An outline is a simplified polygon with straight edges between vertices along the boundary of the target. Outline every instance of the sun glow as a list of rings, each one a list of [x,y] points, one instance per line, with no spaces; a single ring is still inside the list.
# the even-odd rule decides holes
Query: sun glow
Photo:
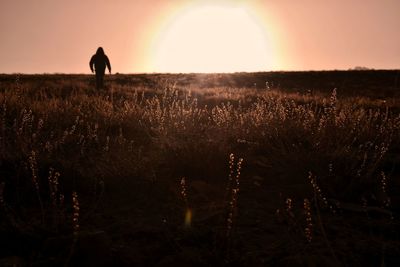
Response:
[[[187,6],[169,22],[155,39],[151,50],[153,55],[150,68],[155,72],[219,72],[262,71],[270,70],[273,65],[273,52],[267,35],[267,31],[250,11],[248,7],[243,5],[210,5]]]

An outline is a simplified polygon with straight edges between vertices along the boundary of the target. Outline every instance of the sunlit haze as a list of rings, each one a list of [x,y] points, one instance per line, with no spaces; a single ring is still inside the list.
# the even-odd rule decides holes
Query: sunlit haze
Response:
[[[230,0],[203,1],[197,0],[114,0],[61,1],[45,0],[32,1],[14,0],[0,0],[0,56],[1,60],[0,73],[89,73],[88,60],[101,45],[110,59],[114,73],[173,72],[221,72],[291,70],[316,70],[347,69],[359,66],[378,69],[400,69],[400,15],[400,1],[394,0],[328,0],[324,1],[314,0],[293,1],[287,0],[256,0],[252,1]]]
[[[223,72],[246,71],[261,71],[273,68],[273,52],[269,42],[266,29],[250,14],[245,6],[218,6],[209,4],[189,7],[170,23],[155,41],[152,51],[154,52],[150,65],[154,70],[164,72]]]

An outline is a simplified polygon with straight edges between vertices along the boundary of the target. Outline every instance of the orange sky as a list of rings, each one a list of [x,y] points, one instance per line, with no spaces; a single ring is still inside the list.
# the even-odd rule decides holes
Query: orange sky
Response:
[[[214,72],[289,70],[314,70],[347,69],[359,66],[380,69],[400,69],[400,0],[213,0],[71,0],[67,1],[49,0],[0,0],[0,73],[90,73],[88,62],[98,46],[102,46],[111,61],[113,72],[128,73],[157,72]]]

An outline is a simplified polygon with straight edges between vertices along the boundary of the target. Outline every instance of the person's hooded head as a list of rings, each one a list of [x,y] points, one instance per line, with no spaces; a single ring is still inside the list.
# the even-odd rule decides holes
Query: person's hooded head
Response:
[[[96,55],[104,55],[104,51],[102,47],[99,47],[96,52]]]

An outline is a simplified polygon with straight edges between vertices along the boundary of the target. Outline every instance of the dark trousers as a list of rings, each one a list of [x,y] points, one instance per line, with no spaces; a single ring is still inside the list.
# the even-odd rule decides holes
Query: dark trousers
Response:
[[[103,88],[104,84],[104,70],[103,72],[99,71],[96,71],[96,88],[99,89]]]

